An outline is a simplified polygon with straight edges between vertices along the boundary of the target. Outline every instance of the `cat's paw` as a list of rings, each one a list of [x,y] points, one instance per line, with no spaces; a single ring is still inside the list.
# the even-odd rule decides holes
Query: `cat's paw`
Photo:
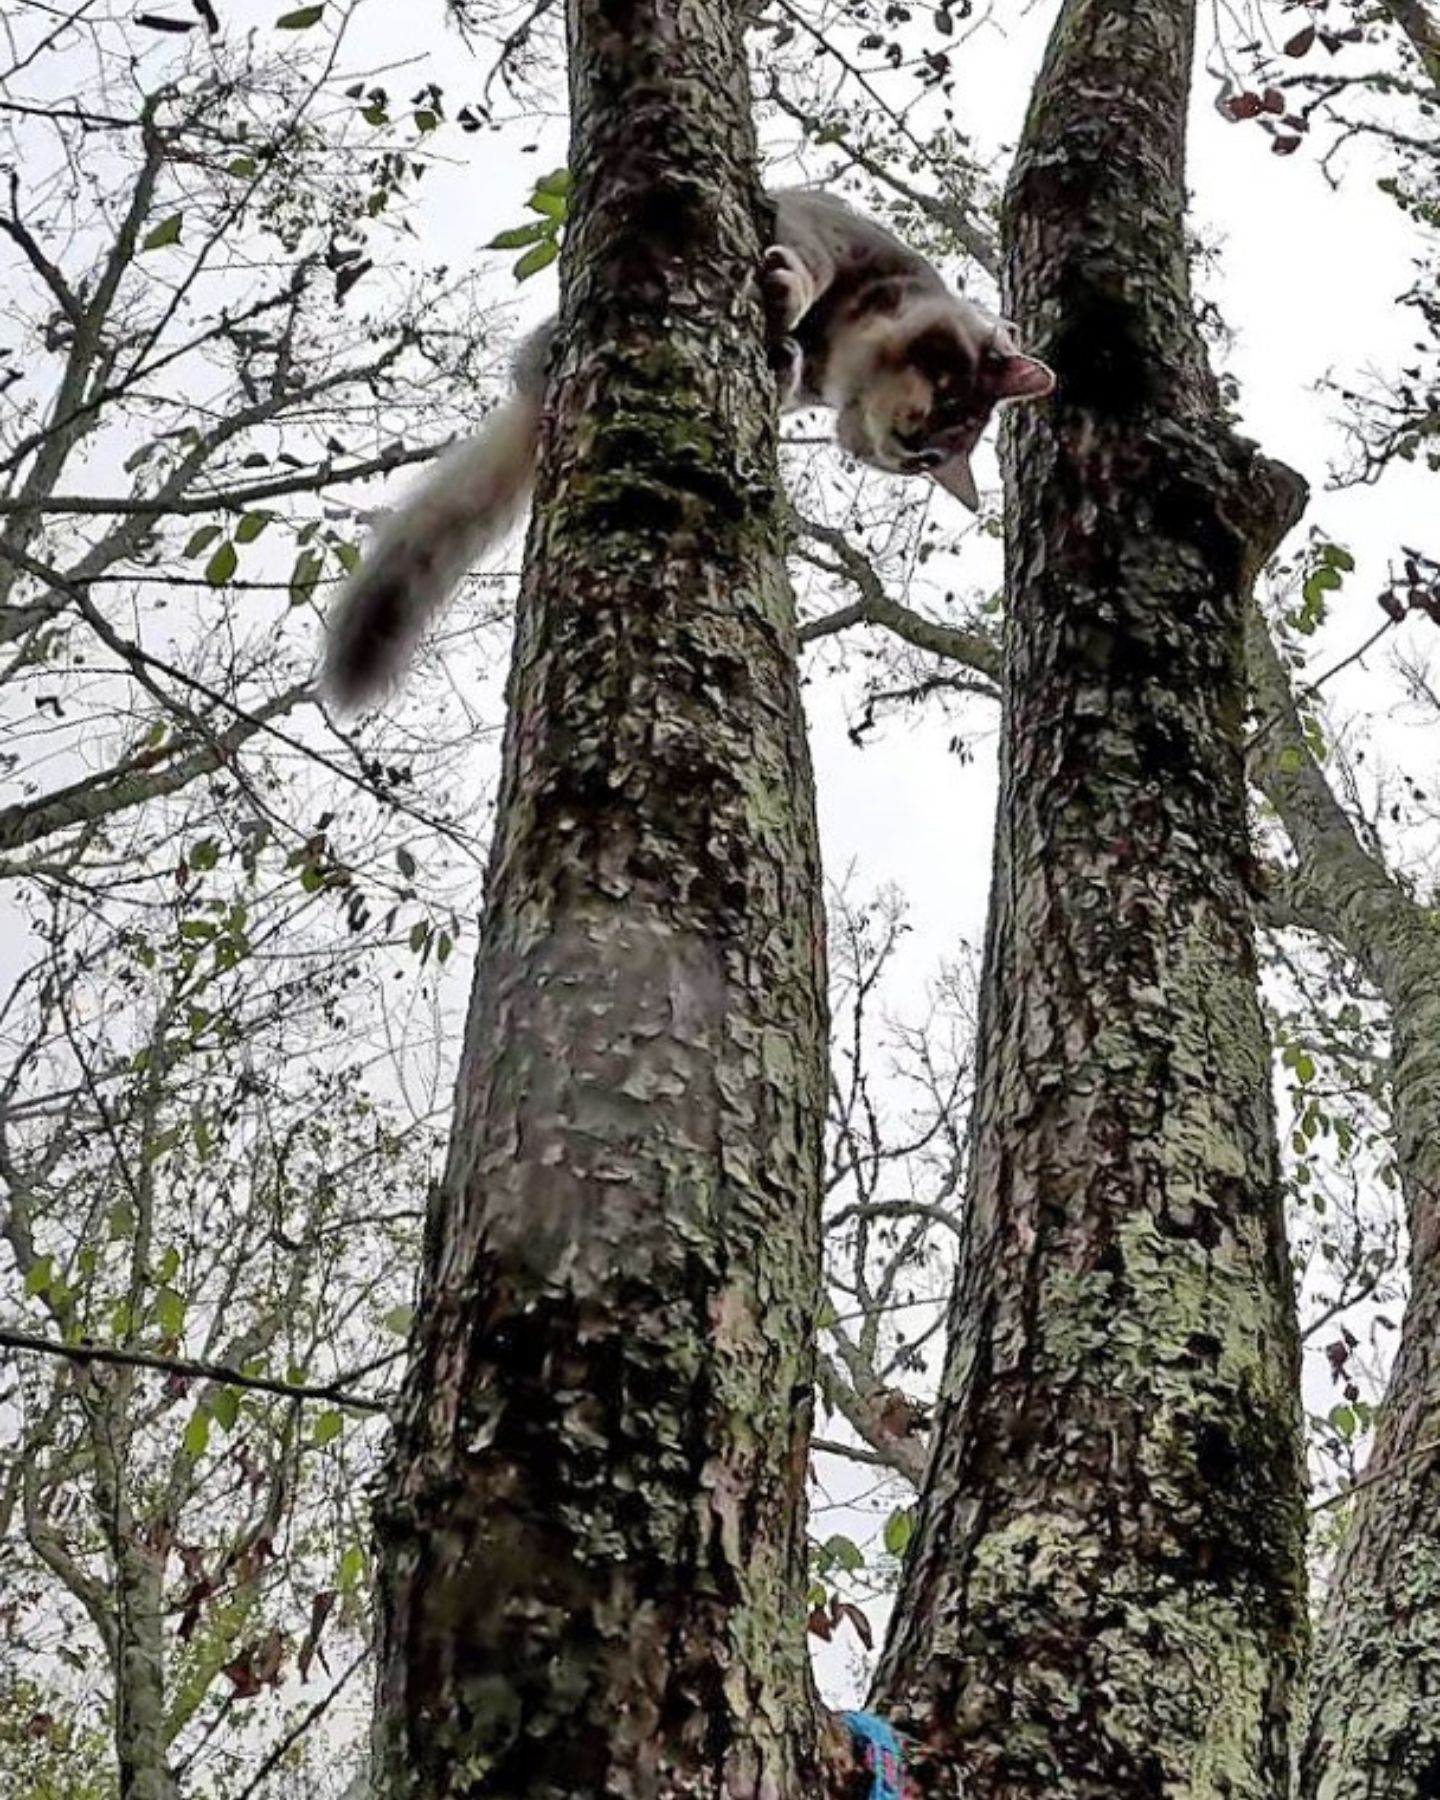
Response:
[[[800,344],[792,337],[786,336],[773,346],[770,357],[776,376],[780,406],[782,411],[794,403],[801,387],[803,372],[803,354]]]
[[[787,337],[810,309],[816,299],[816,286],[808,270],[798,256],[785,246],[773,245],[765,251],[763,278],[766,307],[772,335],[779,338]]]

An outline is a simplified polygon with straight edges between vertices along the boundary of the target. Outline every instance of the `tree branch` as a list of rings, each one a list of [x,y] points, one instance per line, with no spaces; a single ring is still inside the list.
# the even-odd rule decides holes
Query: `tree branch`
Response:
[[[91,825],[135,806],[177,792],[197,778],[227,764],[244,743],[261,731],[268,720],[285,715],[312,693],[309,683],[295,686],[233,718],[230,724],[201,743],[187,746],[185,742],[139,753],[119,765],[31,802],[16,803],[0,810],[0,852],[12,851],[75,825]]]
[[[805,536],[825,545],[836,556],[834,564],[819,558],[808,559],[827,572],[841,574],[858,589],[861,597],[857,603],[800,626],[799,639],[803,645],[862,623],[881,626],[914,647],[939,657],[964,664],[991,685],[997,699],[1003,661],[998,641],[984,634],[934,622],[889,597],[871,561],[839,530],[795,515],[796,528]]]
[[[290,1383],[268,1377],[248,1375],[222,1364],[86,1343],[72,1344],[0,1326],[0,1346],[56,1357],[85,1365],[95,1364],[144,1370],[269,1394],[296,1401],[323,1401],[374,1414],[384,1414],[388,1408],[388,1401],[351,1393],[349,1384],[405,1356],[403,1347],[328,1382],[316,1384]]]

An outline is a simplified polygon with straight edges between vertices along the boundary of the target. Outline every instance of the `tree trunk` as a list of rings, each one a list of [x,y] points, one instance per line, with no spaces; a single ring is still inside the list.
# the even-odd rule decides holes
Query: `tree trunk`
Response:
[[[1194,38],[1191,0],[1068,0],[1054,32],[1007,197],[1008,309],[1059,373],[1057,402],[1012,419],[1008,444],[1008,653],[997,864],[988,941],[970,1194],[936,1434],[917,1529],[880,1675],[881,1702],[938,1757],[959,1762],[969,1799],[1277,1800],[1290,1782],[1296,1680],[1305,1645],[1302,1476],[1296,1331],[1253,942],[1242,740],[1244,599],[1258,566],[1299,512],[1299,481],[1225,434],[1219,396],[1194,324],[1183,231],[1185,119]]]
[[[1256,775],[1275,804],[1300,861],[1288,894],[1299,920],[1346,946],[1388,1007],[1391,1024],[1391,1102],[1395,1155],[1410,1231],[1410,1295],[1400,1344],[1366,1472],[1332,1577],[1316,1649],[1311,1725],[1302,1766],[1303,1800],[1423,1800],[1440,1796],[1440,912],[1417,903],[1365,848],[1310,753],[1275,649],[1257,619],[1251,626],[1249,652],[1260,720]]]
[[[823,937],[814,818],[774,461],[774,383],[765,363],[759,289],[760,209],[740,21],[726,0],[570,0],[574,192],[547,448],[519,604],[501,794],[447,1179],[431,1225],[419,1333],[379,1518],[382,1606],[378,1763],[386,1796],[793,1795],[804,1790],[814,1723],[803,1636],[803,1508],[819,1271],[819,1177],[824,1088]]]

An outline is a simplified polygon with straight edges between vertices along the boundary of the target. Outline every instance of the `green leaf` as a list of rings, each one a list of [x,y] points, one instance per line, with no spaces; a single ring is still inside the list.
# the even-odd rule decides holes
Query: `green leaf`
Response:
[[[206,871],[215,868],[219,861],[220,851],[218,843],[214,838],[206,838],[199,841],[190,851],[188,861],[191,869],[197,871]]]
[[[180,241],[184,213],[176,213],[152,228],[142,241],[140,247],[142,251],[149,251],[175,244]]]
[[[276,29],[300,30],[309,28],[319,22],[324,12],[324,4],[323,3],[304,6],[281,16],[275,21]]]
[[[192,1114],[192,1131],[197,1151],[202,1161],[207,1161],[214,1147],[214,1135],[206,1116],[197,1107]]]
[[[173,1338],[181,1337],[184,1327],[186,1312],[186,1303],[184,1297],[172,1287],[165,1285],[157,1293],[155,1303],[155,1319],[165,1336]]]
[[[343,1430],[343,1415],[339,1410],[330,1409],[320,1414],[315,1420],[312,1429],[312,1442],[317,1448],[323,1447],[338,1438]]]
[[[414,115],[415,123],[419,131],[423,134],[433,132],[437,127],[439,122],[438,115],[431,109],[420,109]]]
[[[564,166],[541,177],[535,184],[535,192],[567,196],[571,192],[573,180],[570,170]]]
[[[400,1336],[406,1336],[411,1328],[414,1316],[414,1309],[409,1306],[398,1306],[389,1310],[383,1315],[382,1322],[386,1329]]]
[[[234,544],[227,540],[220,545],[209,560],[204,571],[206,580],[211,586],[218,587],[225,585],[235,574],[238,564],[238,556]]]
[[[133,1232],[136,1220],[135,1212],[129,1199],[120,1199],[113,1203],[108,1212],[107,1219],[107,1230],[111,1241],[120,1241],[127,1240]]]
[[[267,511],[258,511],[245,514],[241,519],[234,534],[236,542],[240,544],[247,544],[256,540],[277,515]]]
[[[407,879],[411,879],[415,876],[417,869],[416,860],[408,848],[402,846],[396,850],[396,861],[402,875]]]
[[[887,1551],[894,1556],[903,1556],[913,1536],[915,1528],[915,1517],[912,1509],[904,1508],[892,1513],[884,1526],[883,1540]]]
[[[513,272],[516,282],[522,282],[542,270],[555,260],[559,253],[559,243],[552,238],[537,244],[516,262]]]
[[[233,1429],[238,1419],[240,1406],[240,1398],[238,1390],[230,1387],[222,1387],[215,1395],[210,1406],[211,1417],[227,1432]]]
[[[412,952],[420,952],[425,948],[431,933],[431,928],[428,922],[424,920],[418,920],[413,927],[409,935],[409,947]]]
[[[1316,1073],[1316,1065],[1312,1057],[1307,1053],[1302,1052],[1296,1057],[1294,1067],[1298,1081],[1306,1086],[1314,1080]]]
[[[40,1258],[33,1264],[26,1277],[24,1286],[26,1295],[32,1297],[46,1293],[52,1286],[55,1274],[53,1257],[48,1255]]]
[[[146,1148],[144,1161],[148,1164],[153,1164],[176,1145],[181,1135],[179,1126],[170,1126],[156,1134]]]
[[[345,1593],[353,1592],[366,1575],[367,1561],[365,1550],[361,1545],[356,1544],[347,1548],[339,1564],[337,1575],[337,1584]]]
[[[824,1549],[834,1562],[849,1572],[854,1572],[864,1567],[865,1559],[862,1551],[849,1538],[837,1534],[826,1541]]]
[[[1356,1414],[1349,1406],[1339,1405],[1332,1410],[1329,1416],[1329,1423],[1346,1441],[1354,1438],[1359,1422]]]
[[[568,208],[566,199],[564,195],[537,189],[525,203],[530,209],[557,223],[564,221]]]
[[[521,248],[548,238],[552,235],[548,221],[538,221],[502,231],[487,244],[486,249],[508,249]]]
[[[1342,584],[1342,577],[1338,569],[1327,564],[1313,571],[1305,581],[1303,589],[1303,598],[1307,606],[1316,606],[1320,604],[1326,592],[1339,589]]]
[[[208,1446],[210,1429],[209,1419],[204,1409],[198,1409],[191,1419],[185,1433],[184,1446],[187,1455],[194,1459],[198,1459],[203,1456]]]
[[[301,553],[294,566],[289,584],[289,597],[292,605],[303,605],[310,600],[322,567],[322,558],[320,554],[307,550]]]
[[[227,165],[227,172],[231,175],[242,179],[253,177],[257,171],[257,164],[253,158],[241,157],[235,159]]]
[[[199,528],[187,542],[183,554],[188,558],[193,558],[200,554],[222,535],[222,526],[211,524]]]

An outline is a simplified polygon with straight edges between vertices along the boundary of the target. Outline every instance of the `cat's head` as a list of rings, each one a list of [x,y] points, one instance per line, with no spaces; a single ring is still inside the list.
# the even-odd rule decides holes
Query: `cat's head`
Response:
[[[945,295],[910,297],[892,314],[875,316],[854,331],[832,359],[828,396],[838,409],[837,436],[843,446],[869,465],[898,473],[928,473],[972,510],[979,510],[970,457],[998,403],[1042,398],[1054,390],[1055,378],[1049,367],[1019,350],[1010,326],[963,299]]]

